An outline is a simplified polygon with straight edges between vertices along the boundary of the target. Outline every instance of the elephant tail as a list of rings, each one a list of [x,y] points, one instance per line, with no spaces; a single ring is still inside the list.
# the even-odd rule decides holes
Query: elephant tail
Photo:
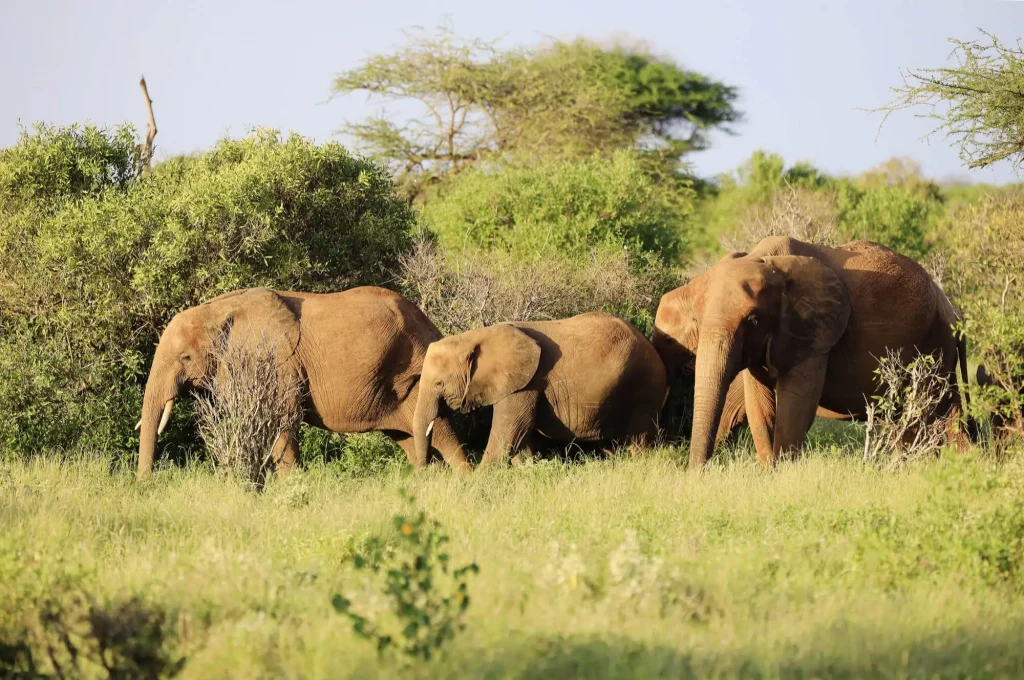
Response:
[[[968,373],[966,343],[966,333],[962,330],[956,330],[958,362],[960,369],[963,385],[961,393],[962,402],[969,441],[977,441],[979,433],[979,429],[977,421],[971,416],[970,411],[969,382]]]

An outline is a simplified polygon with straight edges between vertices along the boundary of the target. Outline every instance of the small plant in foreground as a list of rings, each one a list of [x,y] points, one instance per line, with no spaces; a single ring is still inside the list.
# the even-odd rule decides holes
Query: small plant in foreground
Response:
[[[465,626],[462,619],[470,603],[467,580],[470,573],[478,573],[479,567],[473,563],[454,569],[450,569],[449,556],[442,548],[449,541],[437,521],[429,519],[423,511],[417,511],[412,497],[401,491],[408,506],[406,513],[395,515],[393,520],[398,536],[397,546],[390,546],[374,536],[368,541],[364,552],[353,555],[352,560],[357,569],[368,571],[383,596],[384,606],[377,608],[369,607],[360,614],[352,600],[336,593],[331,601],[335,610],[349,618],[357,635],[374,643],[379,654],[396,653],[404,663],[428,661]]]
[[[870,461],[887,460],[895,465],[928,454],[938,454],[944,442],[948,423],[945,418],[933,418],[933,414],[949,389],[949,380],[940,373],[940,360],[931,355],[920,355],[905,364],[897,353],[890,350],[880,361],[875,373],[882,392],[867,407],[867,418],[863,459]]]

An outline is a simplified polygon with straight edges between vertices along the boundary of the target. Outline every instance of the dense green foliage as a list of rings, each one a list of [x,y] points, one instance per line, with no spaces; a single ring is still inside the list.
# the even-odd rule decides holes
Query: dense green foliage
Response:
[[[946,289],[963,309],[966,317],[966,331],[971,342],[974,360],[984,366],[994,383],[979,393],[974,405],[977,415],[983,418],[990,413],[996,413],[1020,434],[1024,434],[1024,304],[1024,287],[1021,264],[1024,259],[1024,194],[1019,193],[990,197],[980,202],[959,207],[949,217],[955,238]]]
[[[131,129],[40,128],[0,155],[0,305],[0,407],[0,440],[6,453],[82,445],[118,449],[134,447],[131,434],[141,400],[141,388],[160,331],[175,312],[231,289],[258,286],[317,291],[389,282],[399,255],[410,246],[413,214],[394,194],[390,176],[372,164],[353,157],[337,144],[316,145],[296,135],[284,140],[273,132],[259,132],[241,140],[224,140],[209,152],[157,165],[147,176],[136,180],[136,160]]]
[[[838,242],[862,239],[877,241],[918,260],[926,259],[940,237],[935,228],[945,212],[945,198],[938,186],[922,177],[919,168],[896,158],[876,169],[855,177],[830,177],[807,163],[797,163],[787,168],[780,155],[758,151],[736,172],[720,178],[717,188],[705,192],[704,200],[698,203],[696,222],[691,228],[694,234],[708,234],[704,246],[715,250],[719,238],[750,227],[750,223],[772,205],[782,192],[797,190],[813,201],[815,196],[821,198],[813,208],[819,213],[823,207],[828,214],[817,216],[833,223]],[[806,235],[794,233],[798,238]]]
[[[349,122],[344,128],[364,150],[392,166],[409,196],[419,197],[429,186],[471,166],[503,159],[510,153],[537,158],[582,158],[615,150],[643,148],[662,167],[673,170],[681,153],[707,145],[707,131],[739,120],[735,89],[652,55],[645,47],[604,47],[588,40],[558,41],[532,48],[499,49],[495,43],[460,38],[444,27],[433,33],[413,33],[398,52],[370,56],[359,67],[337,74],[332,87],[336,96],[358,91],[399,105],[402,116],[400,121],[384,113],[361,122]]]
[[[687,194],[663,189],[647,173],[642,162],[633,154],[621,151],[605,159],[595,157],[581,162],[553,161],[515,165],[498,172],[470,169],[451,180],[443,193],[421,210],[424,224],[437,235],[443,247],[456,250],[467,248],[500,249],[530,259],[556,253],[575,259],[596,246],[655,253],[667,262],[676,262],[687,250],[685,222],[691,203]]]

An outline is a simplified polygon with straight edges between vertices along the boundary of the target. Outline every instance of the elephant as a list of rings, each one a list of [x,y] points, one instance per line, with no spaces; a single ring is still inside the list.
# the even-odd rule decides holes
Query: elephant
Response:
[[[429,345],[443,336],[419,308],[401,295],[379,287],[365,286],[328,294],[277,291],[265,288],[251,288],[226,293],[175,315],[162,333],[148,378],[143,401],[137,475],[144,478],[151,472],[158,437],[166,425],[177,397],[186,388],[201,385],[218,372],[212,343],[223,340],[229,348],[235,343],[253,343],[258,331],[271,340],[280,375],[291,377],[304,388],[301,407],[304,422],[338,433],[382,431],[402,447],[415,467],[427,464],[428,452],[419,457],[412,447],[412,425],[418,393],[420,370]],[[435,429],[434,446],[451,468],[468,469],[464,450],[448,419],[439,419]],[[296,431],[281,433],[272,455],[279,474],[287,473],[299,459]]]
[[[657,435],[657,419],[668,393],[663,363],[646,337],[627,321],[606,312],[589,312],[563,320],[502,323],[469,331],[433,342],[426,351],[414,424],[415,449],[418,456],[427,450],[434,421],[444,412],[468,413],[483,406],[493,406],[491,427],[481,466],[504,462],[508,453],[531,450],[542,441],[565,443],[573,441],[643,443]]]
[[[789,237],[775,236],[761,240],[749,253],[736,252],[725,255],[707,271],[660,298],[652,340],[671,378],[691,364],[695,372],[694,413],[690,444],[690,465],[702,466],[712,455],[731,385],[742,374],[743,407],[761,463],[769,467],[783,454],[798,453],[816,414],[861,420],[867,416],[867,400],[879,390],[873,373],[888,350],[897,351],[904,362],[919,353],[940,355],[941,375],[951,379],[934,418],[963,412],[956,380],[957,359],[966,386],[966,339],[954,330],[958,315],[945,295],[920,264],[880,244],[869,241],[854,241],[835,248],[810,244]],[[738,386],[732,390],[731,419],[739,419]]]
[[[1015,433],[1019,435],[1019,423],[1024,422],[1024,384],[1016,387],[1017,397],[1022,405],[1017,413],[1002,411],[992,411],[989,417],[993,439],[998,441],[1005,439],[1010,435]],[[998,367],[1006,367],[1007,356],[1014,357],[1024,356],[1024,348],[1014,345],[1009,348],[1009,352],[995,351],[988,357],[992,362],[989,366],[995,366],[997,376],[999,373],[1012,375],[1012,369],[1000,371]],[[1005,389],[1007,385],[990,373],[990,368],[983,363],[978,365],[975,376],[975,383],[982,388],[990,387]],[[1012,384],[1014,380],[1010,379],[1006,381]],[[1013,394],[1012,386],[1008,395]]]
[[[715,448],[723,442],[740,426],[746,422],[744,384],[746,369],[738,373],[731,383],[727,392],[717,433]],[[816,412],[816,417],[841,421],[849,421],[853,419],[853,415],[833,412],[819,405]]]

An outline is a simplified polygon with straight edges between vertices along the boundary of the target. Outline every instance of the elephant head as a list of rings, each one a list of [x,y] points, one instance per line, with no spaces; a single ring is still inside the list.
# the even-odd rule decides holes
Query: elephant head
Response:
[[[751,256],[744,253],[732,253],[684,286],[662,297],[656,320],[655,345],[670,372],[691,361],[695,372],[694,413],[690,447],[691,464],[703,464],[711,455],[728,388],[739,372],[746,369],[765,381],[773,381],[807,359],[828,353],[845,331],[850,312],[849,293],[835,272],[817,259],[801,256]]]
[[[515,326],[503,323],[435,341],[427,349],[419,383],[419,390],[414,422],[414,438],[417,457],[421,460],[427,460],[430,430],[440,411],[442,402],[452,411],[468,413],[480,407],[492,405],[509,395],[525,387],[533,378],[540,363],[541,349],[537,342]]]
[[[268,341],[274,343],[273,351],[280,365],[288,361],[295,353],[299,336],[299,320],[277,293],[267,289],[247,289],[222,295],[198,306],[182,311],[174,317],[161,335],[146,386],[141,419],[136,427],[140,430],[140,444],[137,474],[141,477],[147,475],[152,468],[158,435],[164,430],[176,399],[183,389],[201,384],[217,371],[216,351],[241,342]]]

